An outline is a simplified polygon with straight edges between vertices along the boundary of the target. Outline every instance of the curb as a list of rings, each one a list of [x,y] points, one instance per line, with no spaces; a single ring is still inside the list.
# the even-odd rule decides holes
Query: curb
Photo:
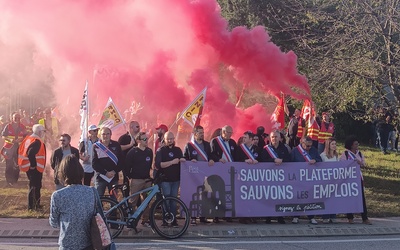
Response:
[[[313,226],[304,224],[292,226],[284,225],[257,225],[243,226],[239,225],[225,226],[206,226],[196,227],[190,226],[187,232],[182,238],[190,239],[191,238],[238,238],[273,237],[319,237],[340,236],[383,235],[400,235],[400,227],[384,227],[374,226],[354,225],[350,226],[346,225],[330,225]],[[48,229],[44,230],[0,230],[0,238],[58,238],[59,230],[55,229]],[[160,239],[161,237],[148,228],[138,228],[140,233],[136,234],[133,230],[124,229],[118,238],[125,239]]]

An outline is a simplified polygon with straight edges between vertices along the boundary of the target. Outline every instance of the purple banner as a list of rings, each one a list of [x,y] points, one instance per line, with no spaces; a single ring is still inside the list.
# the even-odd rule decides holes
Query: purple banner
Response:
[[[278,216],[311,215],[348,213],[358,213],[363,211],[362,203],[361,178],[360,169],[356,161],[322,162],[311,165],[307,163],[284,163],[278,166],[273,163],[260,163],[253,165],[235,162],[227,163],[217,163],[210,167],[207,162],[187,162],[181,163],[181,181],[180,196],[189,208],[192,217],[255,217]]]

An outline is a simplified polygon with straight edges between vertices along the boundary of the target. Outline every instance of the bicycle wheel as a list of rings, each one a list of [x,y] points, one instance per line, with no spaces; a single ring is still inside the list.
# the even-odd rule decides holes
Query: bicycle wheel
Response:
[[[110,209],[118,204],[116,201],[110,198],[105,197],[101,197],[100,200],[101,201],[104,213],[110,232],[112,238],[115,238],[119,236],[123,229],[125,224],[126,218],[124,211],[119,207],[118,207],[112,211],[110,211]]]
[[[161,236],[168,239],[172,239],[177,238],[183,235],[186,231],[189,225],[190,216],[187,208],[183,201],[175,197],[167,197],[163,199],[156,200],[151,209],[150,218],[150,222],[153,229]]]

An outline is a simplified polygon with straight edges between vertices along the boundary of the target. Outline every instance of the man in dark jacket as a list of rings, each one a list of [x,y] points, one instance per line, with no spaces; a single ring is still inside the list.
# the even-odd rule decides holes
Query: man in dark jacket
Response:
[[[94,151],[93,161],[92,162],[94,170],[96,171],[95,176],[95,186],[100,196],[104,195],[106,187],[110,191],[113,185],[118,184],[119,177],[119,173],[122,169],[123,164],[121,158],[121,146],[117,141],[111,140],[112,133],[111,129],[106,127],[102,127],[99,132],[100,136],[100,140],[93,145]]]
[[[71,136],[68,134],[62,134],[59,139],[61,146],[54,151],[53,152],[51,158],[51,166],[54,171],[54,181],[56,185],[56,190],[58,190],[64,187],[64,183],[60,183],[58,176],[58,171],[59,165],[62,159],[66,156],[72,154],[76,156],[79,160],[79,150],[76,148],[71,146],[70,144],[71,140]]]
[[[210,143],[204,140],[204,128],[199,125],[194,128],[193,133],[193,139],[186,144],[184,151],[184,158],[189,161],[195,162],[200,161],[207,161],[209,166],[214,166],[214,161],[213,156],[211,153],[211,148]],[[200,222],[207,223],[206,217],[202,216],[200,218]],[[191,222],[192,225],[196,225],[196,217],[192,217]]]

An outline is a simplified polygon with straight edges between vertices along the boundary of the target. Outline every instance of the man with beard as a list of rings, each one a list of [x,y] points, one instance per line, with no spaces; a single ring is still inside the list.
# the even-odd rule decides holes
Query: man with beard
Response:
[[[150,172],[153,162],[153,152],[148,146],[148,137],[145,132],[140,132],[136,135],[135,140],[138,144],[138,145],[129,150],[126,156],[125,167],[125,173],[127,177],[130,182],[130,189],[131,195],[135,193],[151,186],[150,177]],[[142,221],[142,225],[146,227],[150,227],[149,216],[149,207],[147,207],[143,214]],[[136,205],[140,196],[134,196],[131,200],[132,204]],[[145,199],[147,197],[147,193],[142,193],[142,199]]]
[[[194,128],[193,133],[193,137],[191,141],[186,144],[184,151],[184,157],[185,159],[193,162],[202,161],[207,161],[209,166],[213,166],[214,165],[214,161],[212,157],[210,143],[204,140],[204,128],[199,125]],[[203,215],[201,218],[200,216],[200,222],[203,223],[209,223]],[[192,217],[191,223],[192,225],[196,225],[196,217]]]
[[[158,138],[155,140],[154,145],[154,151],[157,152],[157,150],[163,146],[164,146],[165,141],[164,140],[164,134],[168,131],[168,127],[164,124],[162,124],[156,128],[156,130]]]
[[[280,166],[283,162],[290,162],[290,155],[288,150],[286,146],[281,142],[280,143],[281,137],[281,133],[277,131],[273,131],[270,133],[270,137],[271,141],[270,144],[266,145],[262,151],[261,150],[260,161],[263,162],[274,162],[276,166]],[[277,219],[279,224],[285,224],[285,221],[283,217],[278,217]],[[271,223],[271,218],[267,216],[266,221],[267,224]]]
[[[62,159],[66,157],[66,156],[71,154],[75,155],[79,160],[79,151],[77,148],[73,147],[70,145],[71,137],[69,134],[62,134],[59,139],[61,146],[54,151],[53,152],[51,158],[51,166],[54,171],[54,182],[56,186],[56,190],[58,190],[64,187],[64,183],[60,183],[58,176],[59,165],[60,165]]]
[[[173,132],[165,132],[164,137],[165,145],[159,148],[157,151],[155,159],[155,165],[159,172],[164,175],[163,183],[162,181],[161,186],[162,191],[165,196],[170,196],[177,197],[180,184],[180,162],[184,162],[186,158],[183,158],[182,150],[178,147],[175,146],[175,140]],[[171,202],[170,207],[170,211],[173,211],[175,218],[176,208],[176,202]],[[176,220],[173,220],[171,227],[178,227],[178,224]],[[164,219],[162,226],[164,227],[168,226],[167,222]]]

